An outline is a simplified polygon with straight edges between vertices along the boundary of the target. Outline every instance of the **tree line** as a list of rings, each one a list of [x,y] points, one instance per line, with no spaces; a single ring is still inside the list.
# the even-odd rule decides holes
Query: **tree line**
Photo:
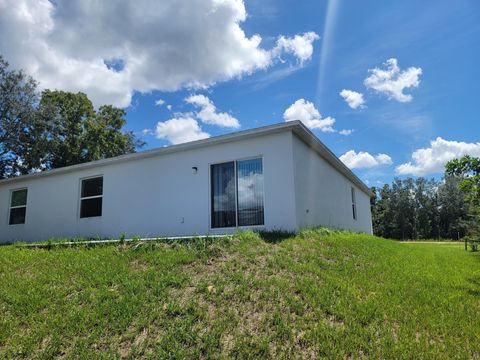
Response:
[[[455,159],[447,163],[444,178],[440,181],[433,179],[418,178],[396,179],[391,184],[386,184],[382,187],[372,189],[375,195],[371,200],[374,234],[382,237],[396,239],[433,239],[437,238],[452,239],[459,239],[465,236],[475,236],[480,234],[479,224],[480,204],[480,159],[467,156],[460,159]]]
[[[111,157],[133,152],[145,145],[131,132],[122,130],[126,123],[126,111],[111,105],[104,105],[96,109],[84,93],[76,93],[54,90],[38,91],[38,83],[21,70],[11,70],[7,61],[0,54],[0,179]]]

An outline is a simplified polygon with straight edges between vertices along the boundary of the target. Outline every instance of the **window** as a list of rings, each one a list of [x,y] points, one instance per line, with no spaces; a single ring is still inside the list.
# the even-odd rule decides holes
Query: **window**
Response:
[[[357,220],[356,203],[356,199],[355,188],[351,187],[351,193],[352,207],[352,211],[353,219],[356,220]]]
[[[263,173],[262,158],[244,160],[211,165],[211,192],[212,228],[264,225],[264,202]]]
[[[103,177],[96,177],[94,178],[83,179],[81,182],[80,217],[81,218],[97,217],[102,215],[103,186]]]
[[[25,224],[26,215],[27,195],[28,189],[20,189],[18,190],[13,190],[11,193],[11,199],[9,217],[9,225]]]

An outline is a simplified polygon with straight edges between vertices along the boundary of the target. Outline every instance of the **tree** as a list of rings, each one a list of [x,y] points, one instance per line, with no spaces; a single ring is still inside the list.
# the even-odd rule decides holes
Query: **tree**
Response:
[[[464,196],[459,187],[460,180],[458,178],[451,176],[447,176],[443,185],[438,190],[439,218],[440,216],[440,231],[444,237],[453,238],[457,239],[463,237],[467,232],[469,226],[468,215],[469,207],[467,202],[465,201]]]
[[[101,106],[97,112],[85,93],[73,93],[61,91],[44,90],[42,94],[38,114],[47,125],[47,149],[45,160],[46,168],[57,168],[116,156],[134,152],[145,144],[138,140],[132,132],[121,132],[126,123],[124,110],[108,105]]]
[[[100,108],[93,118],[87,120],[84,142],[85,144],[85,161],[90,161],[117,156],[123,154],[135,152],[136,148],[144,147],[144,142],[138,140],[132,132],[127,132],[123,133],[121,130],[126,123],[125,117],[126,113],[123,109],[116,108],[110,105],[105,105]]]
[[[396,239],[459,238],[464,236],[469,225],[468,212],[468,205],[457,185],[458,179],[450,177],[445,178],[443,182],[420,177],[415,179],[410,178],[404,179],[394,179],[392,185],[385,184],[382,188],[373,189],[376,196],[371,202],[374,233],[379,236]]]
[[[81,93],[76,94],[62,91],[55,91],[45,90],[42,93],[39,109],[39,114],[48,124],[48,152],[46,156],[47,168],[57,168],[81,163],[85,162],[86,156],[85,135],[87,122],[95,117],[95,112],[92,104],[85,94]]]
[[[38,103],[38,94],[36,90],[37,84],[34,79],[28,76],[22,71],[9,70],[9,65],[0,54],[0,178],[10,177],[19,174],[27,173],[29,169],[40,168],[40,154],[42,150],[41,142],[36,141],[36,133],[41,132],[41,127],[36,116],[36,106]]]
[[[476,234],[480,234],[480,158],[477,158],[467,155],[459,159],[450,160],[446,165],[445,170],[446,175],[456,177],[459,183],[459,188],[463,193],[470,205],[469,212],[472,218],[470,225],[469,233]]]
[[[8,177],[111,157],[133,152],[144,145],[132,132],[123,132],[122,129],[126,123],[124,110],[108,105],[101,106],[96,112],[91,102],[85,94],[46,90],[39,96],[35,80],[21,71],[9,70],[9,64],[0,56],[0,178]]]
[[[472,205],[476,207],[480,206],[480,158],[477,158],[466,155],[459,159],[450,160],[446,165],[445,170],[446,175],[450,176],[454,176],[460,179],[459,187],[465,194],[466,198]]]
[[[43,118],[48,119],[49,124],[49,133],[47,162],[49,168],[57,168],[116,156],[133,152],[145,144],[138,140],[132,132],[121,132],[126,123],[124,110],[108,105],[101,106],[97,112],[84,92],[76,94],[62,91],[51,91],[47,90],[42,93],[42,98],[40,103],[39,112]]]

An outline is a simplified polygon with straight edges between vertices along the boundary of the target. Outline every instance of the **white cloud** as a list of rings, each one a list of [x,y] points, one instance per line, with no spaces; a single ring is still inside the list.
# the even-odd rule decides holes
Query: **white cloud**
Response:
[[[207,97],[203,95],[193,95],[185,99],[186,102],[200,108],[200,111],[196,112],[196,116],[204,123],[224,127],[237,128],[241,127],[239,121],[228,113],[220,113],[216,111],[216,108],[212,101]]]
[[[404,90],[413,87],[418,87],[420,82],[419,78],[422,73],[422,68],[412,67],[402,71],[398,65],[398,59],[392,58],[386,61],[385,65],[386,69],[375,68],[373,69],[369,69],[370,74],[364,81],[364,85],[368,88],[370,88],[381,94],[385,94],[389,99],[393,99],[402,102],[408,102],[412,100],[412,95],[404,93]]]
[[[323,132],[335,132],[333,126],[336,120],[332,117],[322,118],[319,112],[315,107],[314,104],[302,98],[298,100],[284,111],[283,117],[285,121],[290,121],[299,120],[303,122],[308,128],[313,129],[317,129]]]
[[[169,111],[173,110],[172,109],[172,105],[168,105],[166,106]]]
[[[159,99],[155,101],[155,105],[159,107],[163,105],[164,103],[165,105],[165,101],[163,99]]]
[[[241,26],[248,16],[243,0],[164,0],[156,3],[149,0],[104,2],[76,0],[0,0],[0,53],[16,68],[22,68],[40,82],[41,88],[47,88],[86,92],[96,105],[108,103],[124,107],[129,105],[134,92],[175,91],[184,88],[203,88],[219,82],[243,76],[271,66],[279,61],[281,55],[289,55],[301,62],[311,59],[313,48],[312,43],[319,37],[311,32],[289,38],[280,36],[275,47],[271,49],[261,48],[261,35],[247,36]]]
[[[340,130],[339,133],[341,135],[347,136],[352,134],[353,132],[353,130],[351,129],[342,129],[344,130]]]
[[[397,174],[405,175],[410,174],[418,176],[434,173],[442,173],[447,162],[453,159],[458,158],[464,155],[470,155],[476,157],[480,157],[480,143],[470,143],[446,140],[438,136],[436,139],[430,142],[430,147],[417,149],[412,154],[412,161],[400,165],[396,167]]]
[[[391,157],[386,154],[371,155],[370,153],[366,152],[356,152],[353,150],[351,150],[340,156],[340,160],[348,167],[352,169],[359,168],[370,168],[382,165],[391,165],[392,161]]]
[[[293,55],[297,58],[300,63],[302,63],[311,59],[313,52],[313,42],[319,39],[319,37],[316,33],[312,32],[308,32],[301,35],[296,35],[292,38],[281,36],[278,38],[276,46],[272,52],[275,55],[281,55],[282,52],[294,54]]]
[[[208,138],[211,136],[207,133],[202,131],[197,121],[185,114],[181,114],[181,115],[163,122],[158,122],[155,131],[155,136],[159,139],[164,139],[173,144],[177,144]]]
[[[361,108],[365,108],[365,101],[363,97],[363,94],[355,91],[344,89],[338,94],[347,102],[347,103],[350,108],[354,109]]]

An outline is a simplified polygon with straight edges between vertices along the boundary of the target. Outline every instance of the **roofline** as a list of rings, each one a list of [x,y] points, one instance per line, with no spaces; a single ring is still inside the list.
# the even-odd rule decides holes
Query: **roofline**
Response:
[[[372,190],[350,169],[322,142],[314,135],[312,131],[307,128],[302,122],[297,120],[299,126],[294,127],[292,130],[295,134],[311,148],[313,149],[332,166],[356,185],[371,198],[375,196]]]
[[[299,120],[295,120],[236,132],[195,141],[134,153],[88,162],[21,176],[0,180],[0,186],[6,184],[19,182],[27,180],[74,172],[98,167],[141,159],[154,157],[171,153],[190,150],[228,142],[238,140],[272,134],[290,130],[302,139],[308,146],[312,148],[324,158],[334,167],[354,183],[368,195],[371,197],[375,194],[330,150]]]

